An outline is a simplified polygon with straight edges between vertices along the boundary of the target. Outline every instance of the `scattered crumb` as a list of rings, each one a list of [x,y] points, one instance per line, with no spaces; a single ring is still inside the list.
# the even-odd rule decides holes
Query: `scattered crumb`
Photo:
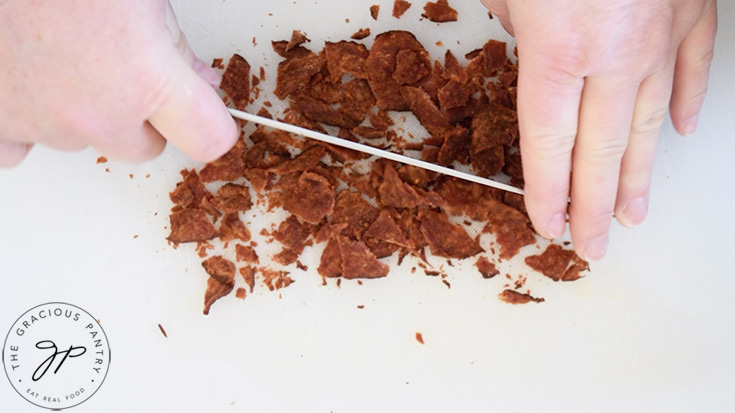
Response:
[[[530,302],[534,302],[539,303],[545,302],[545,298],[536,298],[526,293],[520,293],[513,290],[507,289],[498,295],[500,300],[510,304],[525,304]]]
[[[415,334],[415,338],[419,343],[424,344],[425,344],[422,333],[420,332],[416,332]]]
[[[167,338],[167,334],[165,330],[161,324],[158,324],[158,327],[161,332],[165,338]],[[99,320],[98,321],[99,323]]]
[[[242,288],[238,288],[236,291],[236,298],[241,299],[245,299],[247,293],[246,289]]]
[[[106,157],[102,156],[101,156],[97,158],[96,163],[99,164],[100,164],[108,162],[108,159]]]

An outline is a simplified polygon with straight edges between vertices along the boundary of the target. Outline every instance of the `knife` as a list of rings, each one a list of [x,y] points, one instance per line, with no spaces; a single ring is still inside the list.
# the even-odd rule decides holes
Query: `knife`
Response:
[[[410,165],[442,174],[469,181],[513,193],[523,195],[523,190],[517,187],[449,168],[370,146],[332,136],[322,133],[253,114],[232,108],[228,108],[231,115],[236,118],[313,139],[330,144],[365,153],[375,156]]]

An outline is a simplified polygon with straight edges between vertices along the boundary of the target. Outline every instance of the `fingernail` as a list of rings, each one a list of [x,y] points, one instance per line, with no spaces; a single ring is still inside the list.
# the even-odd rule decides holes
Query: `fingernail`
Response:
[[[545,228],[548,238],[553,239],[557,238],[563,235],[565,229],[566,223],[566,216],[562,213],[558,213],[551,218],[548,222]]]
[[[621,210],[619,216],[617,216],[619,222],[626,227],[632,227],[640,225],[646,219],[649,204],[646,198],[640,197],[642,198],[637,198],[627,203]]]
[[[201,77],[208,83],[214,87],[219,87],[220,81],[220,76],[215,70],[199,59],[197,57],[193,64],[193,68],[197,73]]]
[[[593,239],[588,242],[583,252],[583,258],[588,261],[596,261],[602,259],[606,253],[609,240],[609,235],[605,235]]]
[[[693,135],[696,131],[698,124],[698,115],[694,115],[685,122],[683,130],[684,134],[684,136],[689,136]]]

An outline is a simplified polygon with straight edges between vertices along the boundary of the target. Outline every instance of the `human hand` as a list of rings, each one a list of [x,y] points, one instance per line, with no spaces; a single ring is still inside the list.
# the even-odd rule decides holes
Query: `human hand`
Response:
[[[631,227],[640,224],[647,215],[650,183],[659,132],[669,107],[674,126],[683,136],[694,133],[706,91],[717,23],[716,0],[559,0],[482,0],[508,31],[516,37],[519,56],[518,107],[527,209],[534,226],[543,237],[554,238],[563,235],[569,197],[569,222],[576,253],[587,260],[601,259],[606,252],[613,213],[622,226]]]
[[[219,83],[219,75],[194,56],[177,24],[176,18],[167,0],[108,1],[104,0],[0,0],[0,152],[0,168],[20,163],[34,142],[64,150],[75,150],[91,146],[110,158],[135,162],[153,158],[162,151],[167,140],[195,159],[209,162],[223,154],[234,144],[238,134],[236,126],[214,89]]]

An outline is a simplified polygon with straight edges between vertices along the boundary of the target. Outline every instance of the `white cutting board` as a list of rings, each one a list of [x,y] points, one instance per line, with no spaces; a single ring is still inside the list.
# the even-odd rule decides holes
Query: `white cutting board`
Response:
[[[720,2],[721,26],[710,89],[697,135],[686,139],[676,136],[669,122],[665,125],[655,171],[650,217],[642,227],[631,231],[614,224],[608,256],[582,281],[556,285],[536,275],[529,282],[546,303],[512,307],[496,299],[505,279],[484,280],[474,271],[450,273],[451,290],[434,278],[394,270],[386,280],[323,286],[312,262],[310,274],[294,273],[296,283],[279,293],[259,292],[241,302],[230,295],[215,304],[209,317],[201,315],[206,276],[190,245],[175,250],[166,243],[170,191],[178,181],[180,168],[198,166],[170,146],[160,158],[142,165],[95,164],[95,151],[66,154],[37,147],[20,167],[0,173],[0,335],[4,336],[17,317],[35,305],[51,301],[66,301],[84,308],[101,321],[111,344],[112,360],[106,381],[97,394],[71,412],[180,411],[302,411],[313,412],[444,411],[726,411],[735,409],[731,394],[735,378],[735,318],[732,235],[735,198],[735,142],[732,125],[735,90],[735,28],[735,3]],[[390,17],[392,1],[174,1],[175,10],[193,48],[205,61],[239,52],[256,68],[263,64],[273,82],[276,63],[270,50],[269,40],[286,39],[295,27],[307,33],[315,50],[326,40],[344,39],[363,26],[374,33],[394,28],[413,30],[434,57],[440,57],[448,46],[459,57],[491,37],[506,39],[496,21],[490,21],[477,0],[451,1],[460,13],[460,23],[441,25],[419,20],[423,1],[417,1],[400,21]],[[19,397],[5,379],[0,378],[0,412],[40,411]],[[383,5],[378,23],[369,18],[368,7],[376,2]],[[159,322],[167,330],[168,339],[157,330]],[[425,345],[417,343],[415,333],[422,332]]]

